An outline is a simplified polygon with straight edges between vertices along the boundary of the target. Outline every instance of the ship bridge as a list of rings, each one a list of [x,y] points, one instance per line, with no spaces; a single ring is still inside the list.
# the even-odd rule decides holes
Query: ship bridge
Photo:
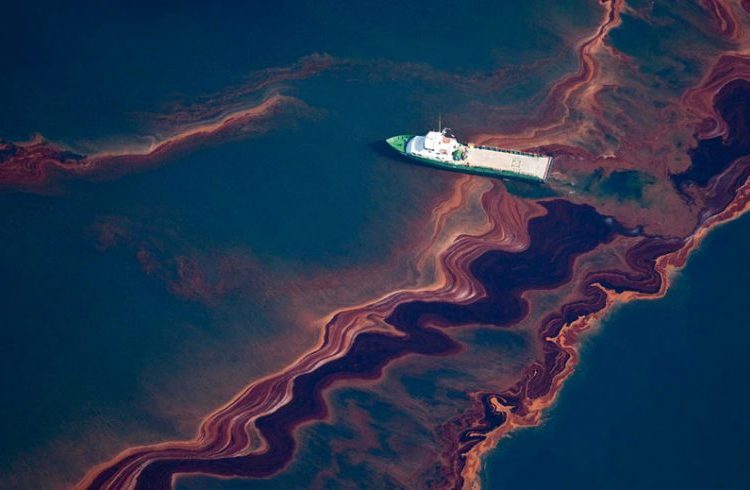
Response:
[[[453,154],[460,146],[457,140],[443,132],[431,131],[424,136],[414,136],[408,143],[406,147],[406,153],[415,156],[430,159],[435,159],[445,161],[454,161]]]

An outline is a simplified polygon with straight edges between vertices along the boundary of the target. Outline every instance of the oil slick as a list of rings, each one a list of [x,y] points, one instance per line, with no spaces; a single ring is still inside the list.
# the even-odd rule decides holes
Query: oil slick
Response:
[[[352,306],[339,306],[310,320],[309,328],[321,327],[317,344],[280,371],[252,381],[224,405],[204,416],[194,438],[130,447],[87,471],[77,488],[173,488],[177,478],[190,476],[273,478],[293,470],[313,428],[335,420],[366,443],[346,449],[356,461],[365,461],[391,484],[404,487],[478,488],[482,456],[515,428],[537,425],[578,362],[578,338],[616,303],[663,296],[672,272],[683,266],[689,254],[712,228],[748,210],[750,63],[747,3],[701,1],[704,14],[713,20],[709,34],[721,41],[696,56],[703,73],[660,86],[638,69],[638,59],[618,49],[611,38],[627,19],[649,19],[650,11],[634,9],[622,0],[601,1],[602,19],[595,30],[576,42],[580,68],[553,84],[537,112],[513,119],[500,111],[471,139],[476,142],[549,152],[557,159],[556,189],[565,198],[523,199],[508,193],[503,184],[457,175],[451,192],[433,208],[431,234],[405,246],[411,277],[374,295],[353,295]],[[27,143],[4,143],[0,151],[0,184],[6,188],[44,193],[53,190],[60,178],[115,176],[160,163],[178,152],[266,128],[286,106],[311,111],[303,100],[277,91],[252,107],[221,109],[219,120],[191,125],[141,151],[83,156],[38,139]],[[418,430],[381,441],[370,428],[377,411],[341,402],[340,393],[361,386],[409,414]],[[464,357],[487,330],[519,335],[520,364],[491,376],[480,358],[471,366]],[[312,77],[324,72],[382,74],[386,66],[392,76],[402,76],[413,67],[383,62],[375,69],[356,61],[327,58],[278,72],[284,75],[258,90],[277,89],[278,83]],[[221,280],[215,292],[192,270],[178,269],[177,280],[160,264],[143,257],[143,269],[163,279],[175,294],[210,304],[229,287]],[[447,370],[445,360],[453,360],[465,370],[440,380],[445,411],[431,397],[389,398],[389,393],[406,393],[407,370],[419,371],[419,365]],[[636,200],[590,193],[579,179],[602,168],[602,183],[617,172],[638,172]],[[392,444],[406,451],[421,443],[430,448],[416,460],[375,457],[370,450]],[[485,87],[488,80],[444,79],[438,71],[423,70],[416,76],[462,86]],[[320,469],[313,477],[319,487],[340,476]],[[101,232],[115,244],[124,240],[111,222]],[[351,274],[352,282],[369,273],[358,270]],[[646,108],[641,101],[649,94],[655,103]],[[511,362],[510,347],[498,363]]]

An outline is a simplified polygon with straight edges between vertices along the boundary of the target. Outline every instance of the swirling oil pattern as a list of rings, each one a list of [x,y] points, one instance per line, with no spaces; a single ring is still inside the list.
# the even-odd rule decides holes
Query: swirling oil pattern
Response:
[[[17,213],[8,234],[34,226],[77,230],[80,239],[63,249],[93,270],[108,259],[118,264],[121,279],[89,276],[87,280],[122,291],[129,309],[138,304],[136,289],[148,290],[149,316],[190,326],[152,346],[141,345],[154,369],[146,373],[134,364],[119,376],[141,379],[138,389],[112,382],[134,399],[106,402],[127,408],[95,407],[89,415],[55,430],[27,456],[9,450],[14,462],[1,468],[0,483],[17,488],[70,487],[85,489],[258,488],[481,488],[482,458],[518,428],[538,425],[579,363],[580,338],[617,303],[663,297],[674,274],[711,229],[746,212],[750,198],[750,3],[718,0],[692,2],[605,0],[501,7],[507,33],[481,21],[496,5],[475,6],[464,19],[383,4],[383,26],[375,22],[357,48],[347,27],[353,20],[318,15],[323,6],[258,13],[252,47],[282,28],[290,40],[253,53],[261,59],[237,81],[215,64],[214,85],[170,103],[131,111],[140,136],[73,137],[54,124],[28,131],[33,137],[0,141],[0,195]],[[376,143],[405,124],[425,124],[436,108],[472,141],[554,155],[549,184],[539,186],[433,171],[398,160]],[[392,22],[419,13],[444,28],[475,23],[478,30],[457,41],[465,59],[448,47],[436,58],[420,28],[401,34]],[[201,21],[159,11],[154,13],[185,27],[223,18],[213,10]],[[4,271],[13,271],[13,258],[38,252],[21,245],[1,256]],[[226,19],[227,32],[206,38],[242,38],[244,26]],[[106,412],[125,419],[130,409],[154,421],[107,422]],[[371,57],[365,48],[377,39],[384,51]],[[57,264],[59,252],[41,248]],[[199,324],[217,326],[205,334]],[[101,312],[101,323],[116,321]],[[164,59],[182,56],[177,48]],[[182,341],[185,351],[169,350]]]

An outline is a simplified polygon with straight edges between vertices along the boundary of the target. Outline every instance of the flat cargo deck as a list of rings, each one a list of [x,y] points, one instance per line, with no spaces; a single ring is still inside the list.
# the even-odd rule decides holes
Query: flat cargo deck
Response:
[[[470,167],[482,167],[504,172],[516,173],[526,175],[544,181],[548,173],[552,158],[547,156],[529,154],[478,146],[470,146],[467,153],[466,161]]]

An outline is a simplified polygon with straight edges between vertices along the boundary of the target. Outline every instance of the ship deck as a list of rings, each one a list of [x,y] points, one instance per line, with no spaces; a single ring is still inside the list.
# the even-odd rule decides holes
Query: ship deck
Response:
[[[482,167],[503,172],[522,174],[544,181],[545,180],[551,164],[551,157],[491,148],[485,147],[475,146],[469,148],[466,161],[469,166],[473,166]]]

